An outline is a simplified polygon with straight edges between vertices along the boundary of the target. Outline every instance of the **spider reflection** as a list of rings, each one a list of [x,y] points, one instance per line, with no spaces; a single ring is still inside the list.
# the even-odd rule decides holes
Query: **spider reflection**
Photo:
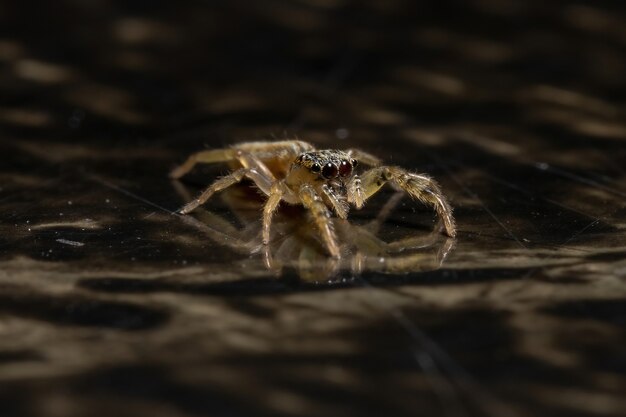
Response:
[[[454,246],[454,239],[442,235],[437,227],[430,233],[424,234],[423,230],[415,230],[411,235],[399,236],[388,242],[379,237],[387,219],[403,197],[402,193],[393,194],[374,219],[364,224],[355,225],[346,220],[338,218],[333,219],[335,229],[341,243],[341,258],[328,257],[314,225],[307,218],[307,213],[299,207],[289,206],[282,207],[276,219],[270,246],[262,243],[262,223],[258,216],[263,204],[262,198],[255,198],[254,191],[247,187],[234,187],[222,193],[222,200],[228,207],[228,212],[235,216],[234,222],[203,208],[196,209],[193,216],[180,216],[183,221],[205,233],[213,242],[242,254],[261,257],[266,268],[278,275],[286,268],[294,269],[304,281],[323,281],[346,275],[354,276],[366,272],[376,272],[394,274],[434,270],[439,268]],[[173,181],[173,185],[184,201],[188,201],[194,192],[178,181]]]

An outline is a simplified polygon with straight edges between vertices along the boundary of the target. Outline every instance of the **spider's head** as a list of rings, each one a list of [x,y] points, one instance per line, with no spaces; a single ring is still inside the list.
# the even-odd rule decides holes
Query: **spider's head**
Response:
[[[299,155],[294,162],[294,166],[304,168],[321,179],[327,180],[342,179],[350,177],[352,175],[354,168],[358,165],[358,161],[345,152],[336,150],[324,150],[320,151],[305,152]]]

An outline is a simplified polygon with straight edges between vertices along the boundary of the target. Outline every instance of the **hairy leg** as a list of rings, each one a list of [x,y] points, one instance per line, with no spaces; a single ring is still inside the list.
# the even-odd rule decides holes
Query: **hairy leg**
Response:
[[[432,205],[443,223],[445,234],[451,237],[456,236],[456,230],[451,208],[437,183],[427,175],[411,173],[399,167],[389,166],[374,167],[361,175],[362,188],[364,196],[364,200],[366,200],[378,191],[384,185],[389,182],[398,188],[404,191],[412,197],[424,203]],[[353,201],[358,208],[357,200],[354,195],[349,195],[349,201]],[[349,186],[348,193],[352,192]]]
[[[278,207],[284,193],[284,186],[281,182],[277,182],[272,185],[267,201],[264,206],[263,213],[263,221],[262,240],[264,245],[268,245],[270,241],[270,233],[271,223],[272,217]]]
[[[177,179],[183,176],[193,169],[196,164],[201,163],[207,163],[228,162],[236,159],[236,150],[229,148],[222,148],[224,149],[207,150],[198,152],[191,155],[188,158],[185,162],[170,172],[169,176],[174,179]]]
[[[373,167],[381,165],[381,160],[377,157],[361,150],[352,148],[347,150],[347,152],[351,157],[355,158],[358,162],[363,164],[369,166]]]
[[[246,167],[245,160],[250,161],[250,159],[240,159],[243,154],[250,155],[254,155],[254,159],[258,162],[262,160],[268,161],[275,160],[288,161],[294,158],[300,153],[315,149],[312,145],[306,142],[298,140],[285,140],[287,141],[269,142],[260,141],[256,142],[248,142],[235,145],[230,148],[200,151],[189,156],[185,162],[171,171],[170,178],[178,179],[190,171],[199,163],[210,163],[227,162],[237,160],[241,163],[243,167]],[[251,166],[248,168],[258,168],[260,173],[264,171],[262,168]]]
[[[321,198],[311,186],[307,185],[303,185],[299,191],[299,196],[304,207],[311,211],[314,220],[318,228],[324,242],[330,254],[336,258],[340,257],[340,251],[334,230],[330,212]]]
[[[190,225],[207,234],[212,240],[218,244],[229,247],[237,251],[250,254],[259,247],[258,232],[258,223],[243,222],[244,226],[242,229],[235,227],[235,225],[218,215],[198,207],[196,210],[196,216],[181,216],[181,220]],[[174,182],[173,186],[184,201],[188,201],[192,198],[187,188],[181,182]]]
[[[314,150],[314,146],[306,142],[298,140],[285,140],[281,141],[269,142],[264,141],[250,142],[238,144],[232,148],[251,154],[253,154],[261,160],[267,160],[286,159],[291,160],[301,153]]]
[[[358,210],[363,207],[366,197],[363,187],[362,181],[359,175],[354,175],[350,181],[347,186],[347,201],[355,205]]]
[[[337,216],[343,219],[347,219],[349,207],[345,200],[339,198],[331,186],[325,184],[321,187],[323,195],[326,199],[332,206]]]
[[[200,205],[204,203],[215,193],[233,185],[241,181],[245,177],[249,178],[256,183],[264,183],[268,180],[255,170],[251,169],[241,168],[217,180],[203,191],[197,198],[188,203],[179,210],[179,213],[184,214],[191,212]]]
[[[271,187],[277,181],[274,175],[270,170],[258,157],[245,151],[237,150],[236,153],[236,158],[244,168],[256,171],[260,174],[258,177],[260,181],[255,181],[256,186],[265,194],[269,196]]]

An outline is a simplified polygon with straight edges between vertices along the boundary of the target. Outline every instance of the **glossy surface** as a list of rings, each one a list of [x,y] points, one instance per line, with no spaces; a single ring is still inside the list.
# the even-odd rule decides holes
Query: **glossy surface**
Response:
[[[0,402],[3,416],[254,416],[382,415],[405,416],[625,416],[626,343],[626,193],[624,9],[620,2],[467,1],[416,6],[417,2],[354,2],[324,1],[143,3],[58,1],[33,8],[16,4],[0,4],[0,102],[0,219]],[[244,186],[220,195],[191,217],[172,213],[228,167],[202,166],[182,182],[170,181],[166,174],[192,152],[239,142],[296,136],[325,148],[363,148],[386,162],[434,175],[454,207],[459,231],[455,241],[433,233],[434,215],[422,205],[386,192],[336,226],[343,241],[341,262],[327,259],[301,209],[284,207],[278,215],[270,260],[258,243],[261,199]]]

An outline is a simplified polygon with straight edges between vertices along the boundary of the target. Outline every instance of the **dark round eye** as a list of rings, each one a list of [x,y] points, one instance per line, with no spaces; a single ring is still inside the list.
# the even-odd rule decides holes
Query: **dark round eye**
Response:
[[[349,161],[343,160],[340,165],[339,168],[339,175],[343,177],[349,176],[351,174],[352,170],[352,166]]]
[[[310,170],[313,172],[319,172],[321,168],[319,164],[315,163],[310,167]]]
[[[353,168],[356,167],[357,167],[358,163],[358,160],[354,159],[351,159],[351,163]]]
[[[338,169],[337,166],[331,163],[327,163],[323,168],[322,171],[322,175],[326,178],[330,179],[336,177],[338,173]]]

